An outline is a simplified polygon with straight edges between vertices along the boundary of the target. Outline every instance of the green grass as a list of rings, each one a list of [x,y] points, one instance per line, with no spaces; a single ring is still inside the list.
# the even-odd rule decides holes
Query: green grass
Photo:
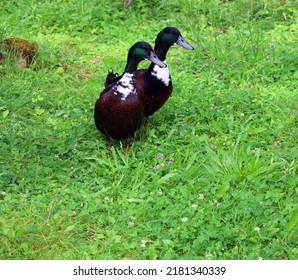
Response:
[[[0,68],[0,259],[286,259],[298,259],[297,148],[298,85],[297,78],[298,49],[297,44],[297,1],[239,1],[223,3],[216,1],[149,1],[136,0],[131,8],[124,9],[121,1],[79,1],[22,1],[5,1],[0,11],[0,30],[3,38],[20,37],[32,40],[39,45],[39,55],[31,68],[20,70],[7,63]],[[166,26],[176,26],[195,48],[192,52],[175,46],[170,49],[167,59],[174,85],[173,95],[161,110],[151,117],[147,134],[140,129],[127,157],[124,152],[124,143],[113,140],[112,155],[108,155],[105,138],[96,130],[93,120],[93,106],[103,88],[103,83],[108,70],[123,71],[129,47],[138,40],[145,40],[153,44],[157,33]],[[148,63],[142,62],[140,67],[147,67]]]

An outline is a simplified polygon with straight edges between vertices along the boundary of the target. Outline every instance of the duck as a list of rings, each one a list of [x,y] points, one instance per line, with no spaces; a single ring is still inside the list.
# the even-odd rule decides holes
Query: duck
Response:
[[[148,69],[143,69],[137,70],[136,75],[137,82],[136,85],[137,94],[142,100],[144,104],[144,109],[143,114],[145,118],[145,124],[144,122],[145,132],[148,126],[149,117],[161,108],[172,94],[173,88],[171,77],[168,67],[161,67],[153,62],[152,62]],[[166,63],[166,55],[171,46],[178,45],[188,50],[194,50],[194,47],[187,43],[181,34],[181,32],[175,27],[166,27],[158,33],[157,37],[156,37],[154,50],[158,58],[162,61]],[[114,83],[120,78],[113,71],[108,73],[105,83],[107,86]]]
[[[143,60],[149,60],[162,68],[167,66],[166,64],[158,59],[156,54],[150,44],[143,41],[139,41],[132,46],[129,50],[127,58],[127,62],[123,74],[117,78],[117,81],[106,86],[95,103],[94,112],[94,119],[96,127],[100,132],[106,136],[108,149],[112,148],[110,140],[112,138],[117,140],[126,139],[126,146],[125,153],[128,153],[130,144],[135,132],[139,129],[142,122],[144,106],[144,102],[142,100],[136,93],[136,71],[139,63]]]

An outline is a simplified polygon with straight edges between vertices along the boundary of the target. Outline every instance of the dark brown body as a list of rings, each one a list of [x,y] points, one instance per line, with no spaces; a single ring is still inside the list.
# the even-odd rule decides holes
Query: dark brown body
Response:
[[[163,106],[170,96],[173,90],[172,82],[170,81],[169,85],[167,86],[161,81],[155,77],[151,75],[149,71],[145,70],[139,70],[136,72],[137,80],[136,86],[138,95],[144,103],[144,110],[143,115],[147,118],[152,115],[157,111]]]
[[[126,100],[122,100],[116,95],[111,92],[111,87],[109,87],[103,91],[100,97],[97,101],[95,105],[95,109],[94,116],[96,126],[98,130],[109,138],[113,138],[119,140],[129,137],[133,137],[135,132],[139,129],[142,121],[142,115],[144,107],[143,103],[139,97],[135,94],[131,94],[127,96]]]

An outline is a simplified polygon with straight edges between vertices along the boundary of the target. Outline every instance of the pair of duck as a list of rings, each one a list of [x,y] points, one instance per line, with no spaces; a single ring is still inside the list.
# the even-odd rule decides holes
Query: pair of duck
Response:
[[[97,129],[106,136],[109,149],[110,147],[110,137],[119,140],[126,138],[126,153],[128,153],[130,143],[136,131],[140,128],[144,116],[145,118],[145,129],[147,129],[149,116],[154,114],[158,110],[159,110],[171,95],[173,88],[169,71],[165,62],[167,53],[170,47],[175,44],[192,51],[194,48],[186,42],[177,28],[173,27],[165,27],[156,37],[154,51],[148,42],[137,42],[130,48],[124,73],[120,76],[115,75],[113,72],[109,72],[106,78],[105,84],[105,88],[96,102],[95,107],[94,118]],[[152,62],[147,70],[137,70],[138,64],[143,60],[149,60]]]

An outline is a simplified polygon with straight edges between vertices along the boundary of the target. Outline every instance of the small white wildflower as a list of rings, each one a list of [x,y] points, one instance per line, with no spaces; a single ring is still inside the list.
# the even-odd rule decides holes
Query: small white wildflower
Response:
[[[219,207],[219,203],[216,201],[214,201],[213,203],[213,207],[214,205],[217,209]]]
[[[143,239],[141,241],[141,245],[140,246],[144,248],[146,247],[146,245],[147,241]]]
[[[263,260],[263,258],[259,256],[257,259],[258,260]]]
[[[240,117],[244,118],[246,116],[244,115],[246,114],[242,113],[241,112]]]
[[[158,191],[158,195],[161,196],[163,195],[163,193],[160,189],[160,191]]]
[[[174,162],[174,158],[170,158],[169,161],[169,163],[173,163]]]
[[[182,222],[187,222],[188,220],[188,218],[186,217],[184,217],[182,218],[181,219]]]
[[[1,195],[2,194],[4,196],[8,193],[4,192],[6,191],[2,191]]]
[[[160,167],[160,165],[158,164],[153,167],[155,169],[153,170],[158,170]]]
[[[196,204],[192,204],[191,207],[193,208],[197,208],[198,205]]]
[[[160,163],[162,164],[158,164],[152,168],[154,168],[154,170],[157,170],[163,167],[164,167],[164,163]]]
[[[128,226],[131,227],[133,227],[135,225],[134,222],[128,222]]]
[[[287,169],[282,172],[286,175],[290,175],[291,174],[291,170],[289,169]]]
[[[161,159],[165,156],[160,152],[158,152],[157,155],[158,158]]]
[[[109,201],[109,197],[104,197],[105,202],[106,201]]]
[[[254,227],[254,231],[260,232],[260,228],[258,227]]]
[[[205,255],[206,258],[209,259],[213,256],[212,255],[210,252],[206,252]]]
[[[135,217],[133,216],[129,217],[133,220],[135,220]]]
[[[275,141],[274,144],[274,146],[279,147],[281,147],[282,143],[281,141]]]
[[[199,200],[203,200],[204,199],[204,195],[202,194],[198,194],[198,198]]]

